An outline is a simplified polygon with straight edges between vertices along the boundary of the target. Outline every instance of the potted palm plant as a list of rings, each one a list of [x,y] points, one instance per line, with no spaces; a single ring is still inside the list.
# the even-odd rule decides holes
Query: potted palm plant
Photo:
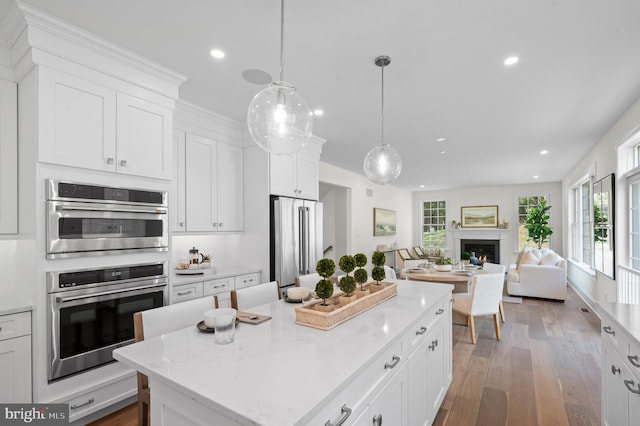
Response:
[[[549,221],[550,217],[548,212],[552,206],[547,206],[547,201],[542,197],[539,201],[538,205],[529,209],[524,227],[526,228],[528,232],[529,240],[532,240],[539,250],[548,240],[549,236],[553,234],[553,231],[549,225]]]

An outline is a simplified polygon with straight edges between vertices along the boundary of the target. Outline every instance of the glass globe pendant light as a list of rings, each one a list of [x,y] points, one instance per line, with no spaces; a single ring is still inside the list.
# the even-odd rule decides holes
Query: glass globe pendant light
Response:
[[[284,0],[281,0],[281,18],[280,75],[279,81],[272,81],[269,86],[258,93],[250,103],[247,115],[247,123],[250,135],[260,147],[270,153],[279,155],[295,153],[306,144],[312,133],[313,123],[313,114],[293,85],[284,81],[283,74],[284,28]]]
[[[364,160],[364,171],[369,180],[375,183],[383,185],[391,182],[397,178],[400,174],[402,169],[402,160],[399,153],[388,144],[384,142],[384,67],[390,64],[390,58],[387,56],[379,56],[374,60],[375,65],[381,67],[382,75],[382,103],[381,126],[381,144],[375,147],[368,152]]]

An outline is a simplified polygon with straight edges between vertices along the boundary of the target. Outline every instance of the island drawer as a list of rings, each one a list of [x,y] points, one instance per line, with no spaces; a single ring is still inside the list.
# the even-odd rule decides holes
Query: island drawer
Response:
[[[450,309],[448,302],[449,298],[440,300],[426,311],[403,336],[403,352],[405,356],[410,356],[420,344],[427,334],[436,327],[445,316],[446,309]]]
[[[367,364],[361,372],[349,380],[344,388],[333,398],[327,403],[322,405],[321,411],[313,416],[311,420],[304,423],[311,425],[325,425],[328,420],[334,424],[343,416],[342,407],[345,406],[352,411],[349,417],[344,424],[349,425],[360,415],[383,384],[390,380],[396,371],[400,370],[406,361],[406,357],[402,356],[402,340],[398,340],[387,348],[378,356]]]
[[[259,273],[251,273],[249,274],[239,275],[235,277],[235,289],[240,289],[253,286],[259,284]]]
[[[22,312],[20,313],[11,314],[0,316],[0,340],[4,340],[31,334],[31,312]]]

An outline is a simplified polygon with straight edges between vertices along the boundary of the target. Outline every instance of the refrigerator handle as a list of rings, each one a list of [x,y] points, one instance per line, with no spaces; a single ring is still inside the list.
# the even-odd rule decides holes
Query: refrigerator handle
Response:
[[[307,207],[301,207],[300,210],[301,211],[302,223],[300,228],[301,236],[300,240],[301,256],[300,255],[301,263],[301,274],[304,275],[308,274],[309,266],[309,244],[308,240],[309,232],[309,213]]]
[[[304,246],[304,207],[298,207],[297,215],[298,219],[298,264],[297,266],[299,275],[304,275],[304,251],[305,253]]]

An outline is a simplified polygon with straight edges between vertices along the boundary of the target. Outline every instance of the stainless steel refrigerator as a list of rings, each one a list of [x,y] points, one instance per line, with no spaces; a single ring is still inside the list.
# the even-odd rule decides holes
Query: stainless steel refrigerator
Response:
[[[280,197],[272,197],[271,231],[271,280],[277,280],[281,289],[293,285],[297,276],[315,272],[317,261],[322,258],[322,240],[323,208],[322,203],[313,201]]]

